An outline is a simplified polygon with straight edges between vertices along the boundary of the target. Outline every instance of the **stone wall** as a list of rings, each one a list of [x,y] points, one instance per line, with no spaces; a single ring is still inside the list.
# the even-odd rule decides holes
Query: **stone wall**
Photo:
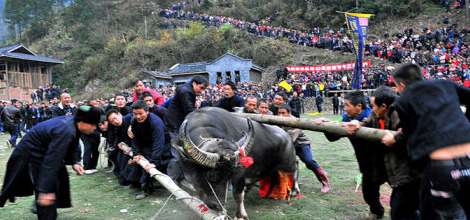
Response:
[[[318,110],[316,106],[315,99],[314,97],[308,97],[303,99],[304,105],[304,109],[306,114],[309,113],[313,113],[318,112]],[[333,108],[332,101],[332,97],[323,97],[324,103],[323,101],[322,108],[322,113],[333,114]]]

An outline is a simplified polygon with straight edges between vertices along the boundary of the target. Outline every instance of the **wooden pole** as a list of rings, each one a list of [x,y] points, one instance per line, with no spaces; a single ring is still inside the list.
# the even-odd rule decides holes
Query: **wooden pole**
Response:
[[[465,6],[466,15],[466,19],[469,23],[470,21],[470,1],[468,0],[465,1],[465,5],[464,8]]]
[[[208,220],[217,219],[215,218],[222,219],[227,219],[223,217],[225,216],[220,215],[215,211],[208,208],[204,203],[204,202],[197,198],[193,197],[188,193],[176,185],[170,177],[162,173],[155,168],[151,168],[148,172],[151,176],[159,182],[176,197],[176,199],[181,201],[185,204],[192,210],[197,213],[200,219]],[[121,148],[125,154],[129,155],[129,156],[133,157],[133,153],[130,148],[126,144],[122,143]],[[143,158],[139,160],[139,165],[144,169],[149,163],[149,161]],[[197,217],[193,219],[198,219]]]
[[[314,131],[331,133],[337,135],[344,137],[349,137],[371,141],[380,141],[385,134],[387,130],[376,129],[372,128],[363,127],[356,131],[355,135],[348,135],[345,127],[337,123],[325,122],[319,125],[315,124],[314,120],[310,119],[305,119],[289,117],[285,117],[269,115],[256,114],[240,113],[234,113],[235,115],[246,118],[249,118],[260,123],[263,123],[281,126],[285,126],[302,129]],[[398,131],[388,131],[395,135]]]

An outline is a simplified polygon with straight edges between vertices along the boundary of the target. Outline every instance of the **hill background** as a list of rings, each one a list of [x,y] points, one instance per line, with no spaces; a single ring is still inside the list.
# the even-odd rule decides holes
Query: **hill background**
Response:
[[[176,29],[163,29],[163,19],[152,14],[182,1],[168,0],[135,0],[131,1],[119,0],[82,0],[64,1],[54,1],[50,8],[40,10],[34,7],[28,13],[33,14],[21,26],[23,31],[19,40],[11,40],[4,44],[10,44],[20,41],[39,54],[63,60],[66,62],[54,69],[54,82],[73,91],[77,97],[86,96],[105,97],[126,87],[133,74],[142,67],[159,72],[165,71],[176,63],[200,62],[215,59],[225,53],[230,52],[243,58],[252,59],[254,63],[267,69],[262,81],[273,81],[274,71],[282,65],[303,65],[330,64],[355,61],[354,54],[335,52],[291,44],[286,41],[254,36],[229,26],[221,28],[208,28],[197,22],[188,22]],[[370,39],[379,39],[387,29],[392,34],[402,32],[405,27],[410,26],[417,31],[425,27],[437,26],[446,14],[439,1],[409,0],[370,1],[362,0],[293,0],[277,1],[255,0],[223,0],[213,1],[205,0],[200,6],[195,1],[187,5],[183,10],[235,18],[250,22],[270,17],[272,21],[272,26],[279,26],[300,30],[310,30],[317,27],[321,28],[332,27],[335,31],[344,26],[344,16],[336,11],[347,11],[356,7],[356,1],[359,7],[355,12],[373,13],[370,29]],[[462,20],[463,15],[452,13],[452,18]],[[0,0],[0,4],[5,1],[10,4],[18,4],[13,0]],[[27,0],[33,3],[46,0]],[[373,63],[386,62],[374,59]]]

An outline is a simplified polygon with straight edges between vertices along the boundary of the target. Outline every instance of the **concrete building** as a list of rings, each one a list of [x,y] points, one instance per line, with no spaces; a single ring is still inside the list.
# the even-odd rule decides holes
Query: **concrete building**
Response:
[[[144,68],[135,74],[135,77],[147,80],[148,83],[151,83],[152,87],[157,87],[160,85],[166,85],[170,82],[172,84],[181,84],[186,82],[196,75],[201,75],[207,78],[210,84],[225,83],[228,79],[234,82],[239,79],[240,82],[261,82],[262,74],[265,70],[261,67],[253,64],[252,60],[239,57],[230,53],[226,53],[215,60],[211,61],[192,63],[180,64],[176,64],[169,69],[166,73],[158,73],[146,70]]]

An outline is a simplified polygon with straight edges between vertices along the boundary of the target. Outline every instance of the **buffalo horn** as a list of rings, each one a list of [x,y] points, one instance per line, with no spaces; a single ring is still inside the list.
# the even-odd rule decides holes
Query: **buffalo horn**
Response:
[[[185,154],[195,162],[203,166],[209,167],[211,168],[215,168],[218,161],[220,157],[220,155],[213,153],[207,152],[201,149],[193,143],[189,135],[189,133],[186,126],[187,126],[188,122],[189,121],[185,120],[182,125],[182,133],[184,132],[183,148],[185,152]],[[212,141],[207,141],[202,142],[200,146],[202,146],[210,143],[207,143]]]
[[[248,155],[252,146],[254,143],[254,132],[252,120],[249,118],[247,118],[248,126],[249,130],[248,131],[248,136],[245,131],[244,133],[244,137],[237,142],[241,149],[243,149],[245,153],[245,155]],[[241,144],[238,142],[242,142]]]

